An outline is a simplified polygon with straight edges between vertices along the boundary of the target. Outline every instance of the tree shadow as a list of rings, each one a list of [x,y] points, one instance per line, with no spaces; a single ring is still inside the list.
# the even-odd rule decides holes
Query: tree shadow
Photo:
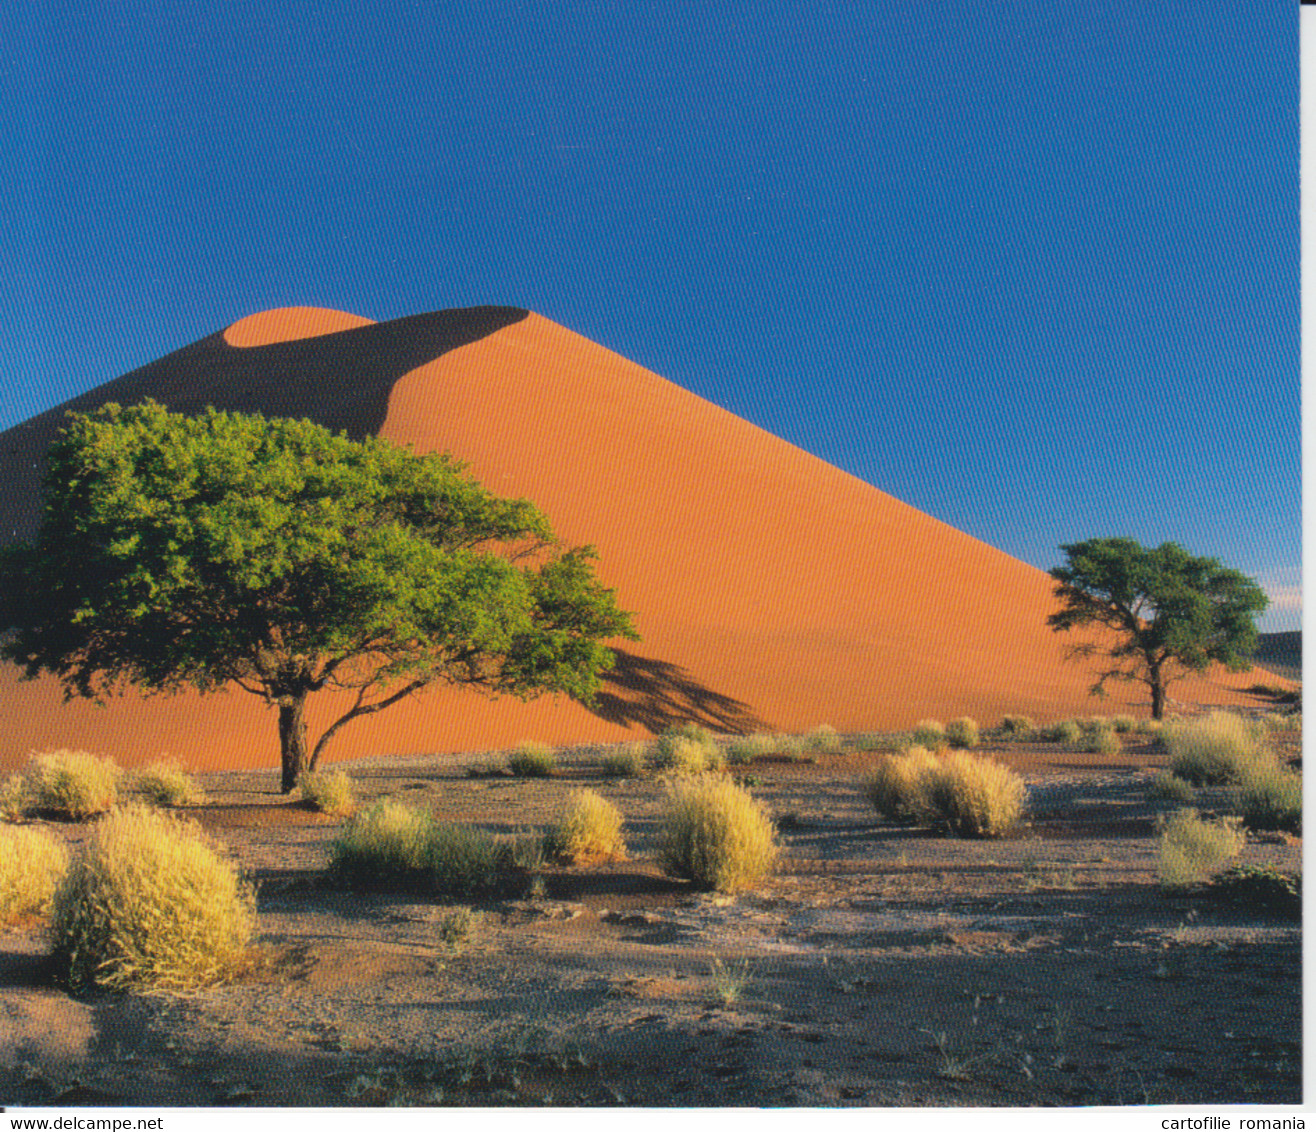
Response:
[[[151,397],[174,412],[197,413],[209,405],[222,410],[260,413],[268,417],[306,418],[358,440],[377,434],[385,420],[392,388],[403,376],[446,353],[479,340],[528,317],[527,309],[484,306],[427,313],[308,338],[251,347],[230,347],[220,331],[127,374],[99,386],[0,435],[0,479],[7,487],[0,501],[0,541],[29,536],[37,524],[46,451],[70,411],[89,412],[110,401],[128,405]]]
[[[616,664],[602,679],[604,689],[598,693],[592,711],[607,722],[628,726],[640,725],[655,734],[674,724],[694,722],[719,733],[743,734],[766,729],[768,725],[745,703],[709,688],[690,677],[685,669],[673,663],[641,656],[613,647]]]

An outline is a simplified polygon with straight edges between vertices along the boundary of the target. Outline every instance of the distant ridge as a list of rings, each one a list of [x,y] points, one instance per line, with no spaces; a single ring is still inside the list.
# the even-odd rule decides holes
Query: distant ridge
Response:
[[[425,450],[451,450],[493,492],[530,498],[546,511],[564,542],[598,546],[600,575],[635,617],[644,641],[626,645],[593,711],[569,700],[489,701],[469,692],[436,689],[342,730],[329,757],[501,747],[529,737],[555,743],[619,740],[692,718],[721,731],[804,730],[825,722],[844,732],[907,727],[922,718],[970,715],[991,726],[1007,711],[1048,719],[1076,713],[1146,711],[1146,697],[1129,684],[1101,702],[1087,696],[1092,674],[1063,660],[1067,641],[1045,627],[1054,603],[1050,577],[915,509],[553,322],[519,308],[490,306],[438,312],[378,323],[343,313],[302,307],[253,315],[0,435],[0,536],[25,536],[37,521],[42,456],[69,408],[86,411],[112,399],[126,404],[149,396],[181,412],[205,406],[310,418],[358,437],[372,433]],[[142,699],[131,693],[104,711],[79,702],[63,705],[53,681],[24,684],[0,675],[0,766],[12,765],[33,748],[76,745],[137,762],[167,753],[201,768],[275,764],[274,722],[259,700],[245,694]],[[1171,689],[1180,702],[1253,703],[1241,690],[1257,677],[1214,672]],[[312,730],[341,708],[312,701]]]

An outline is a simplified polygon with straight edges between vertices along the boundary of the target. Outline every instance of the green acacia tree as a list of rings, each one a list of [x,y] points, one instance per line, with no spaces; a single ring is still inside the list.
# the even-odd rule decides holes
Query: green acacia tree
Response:
[[[1153,718],[1163,718],[1167,685],[1190,672],[1202,672],[1215,661],[1234,671],[1246,671],[1258,642],[1254,618],[1268,607],[1268,598],[1254,581],[1212,558],[1195,557],[1173,542],[1150,549],[1126,538],[1099,538],[1060,547],[1067,556],[1067,564],[1050,570],[1062,608],[1047,619],[1054,631],[1093,627],[1106,630],[1104,642],[1087,641],[1070,649],[1071,658],[1086,660],[1099,656],[1102,666],[1091,692],[1101,695],[1108,681],[1139,681],[1150,689]]]
[[[146,693],[236,686],[277,707],[283,791],[291,790],[302,770],[314,769],[331,737],[353,719],[380,711],[429,685],[445,683],[527,699],[549,691],[590,701],[614,658],[605,640],[636,637],[630,617],[593,575],[593,548],[558,548],[546,519],[529,501],[497,499],[464,473],[464,466],[443,454],[418,455],[380,439],[352,440],[313,423],[215,411],[189,418],[149,401],[126,409],[112,403],[91,414],[73,414],[50,450],[41,524],[34,540],[0,550],[0,625],[10,627],[0,655],[23,666],[26,679],[50,671],[62,681],[66,695],[101,699],[130,685]],[[309,748],[305,712],[308,696],[325,688],[353,692],[353,703]]]

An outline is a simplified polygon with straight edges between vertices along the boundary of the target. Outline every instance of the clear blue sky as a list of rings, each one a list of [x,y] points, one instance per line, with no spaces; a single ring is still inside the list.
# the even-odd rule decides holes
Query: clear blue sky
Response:
[[[963,530],[1044,569],[1058,563],[1060,543],[1116,533],[1215,555],[1262,581],[1275,603],[1262,628],[1299,627],[1298,8],[1291,0],[929,0],[465,3],[113,3],[11,5],[0,86],[0,174],[5,178],[1,429],[258,310],[295,303],[338,308],[379,320],[448,307],[492,303],[531,307]]]

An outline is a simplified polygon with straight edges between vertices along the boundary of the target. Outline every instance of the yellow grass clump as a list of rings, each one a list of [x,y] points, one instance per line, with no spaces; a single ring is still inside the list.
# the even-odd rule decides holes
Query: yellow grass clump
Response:
[[[299,776],[297,784],[303,801],[314,810],[333,816],[347,816],[356,809],[356,801],[353,780],[342,770],[329,771],[307,771]]]
[[[804,745],[806,750],[827,754],[836,754],[843,748],[841,738],[836,729],[827,724],[820,724],[804,736]]]
[[[573,792],[561,810],[548,834],[547,847],[558,859],[571,863],[605,860],[619,860],[625,858],[625,844],[622,834],[623,816],[615,805],[594,791],[587,789]]]
[[[638,741],[625,744],[604,756],[601,766],[603,773],[609,777],[620,778],[632,778],[641,777],[645,774],[648,764],[648,749],[647,744]]]
[[[53,957],[61,976],[73,985],[95,984],[108,989],[193,989],[223,980],[241,967],[255,923],[255,894],[235,868],[212,849],[193,822],[139,803],[114,809],[100,821],[53,898],[50,932]]]
[[[1013,831],[1023,814],[1027,799],[1027,791],[1022,781],[1012,770],[994,761],[960,752],[952,752],[942,759],[938,768],[927,776],[924,788],[929,808],[955,835],[963,837],[1001,837]]]
[[[1214,785],[1240,782],[1248,768],[1259,762],[1273,763],[1274,759],[1262,744],[1258,731],[1248,721],[1233,713],[1215,711],[1199,719],[1174,723],[1163,730],[1162,739],[1171,755],[1170,768],[1173,773],[1195,785]]]
[[[1188,887],[1205,879],[1209,873],[1240,853],[1245,841],[1245,834],[1237,827],[1237,819],[1203,820],[1193,809],[1181,809],[1162,822],[1158,851],[1160,881],[1163,887],[1173,890]]]
[[[162,760],[148,765],[132,773],[130,783],[132,790],[146,799],[149,803],[159,806],[181,806],[196,805],[205,801],[204,793],[190,775],[185,772],[177,762]]]
[[[1272,761],[1257,760],[1242,768],[1237,791],[1237,804],[1245,826],[1257,830],[1282,830],[1294,833],[1302,833],[1303,783],[1301,775]]]
[[[937,749],[946,745],[946,730],[940,721],[933,719],[923,719],[916,724],[913,733],[913,741],[915,745],[931,749]]]
[[[669,874],[690,879],[703,888],[730,893],[750,888],[773,870],[778,856],[775,827],[762,806],[749,793],[724,776],[709,774],[674,779],[667,787],[666,807],[660,822],[659,860]]]
[[[545,744],[533,741],[526,741],[519,744],[508,757],[508,766],[514,776],[524,778],[550,777],[556,771],[557,763],[554,750]]]
[[[971,717],[960,717],[949,722],[945,729],[946,741],[951,748],[966,749],[976,747],[979,743],[980,734],[978,724]]]
[[[9,822],[20,822],[26,814],[30,801],[28,785],[24,777],[16,774],[9,777],[0,788],[0,819]]]
[[[899,754],[885,756],[862,785],[864,795],[878,813],[890,820],[904,822],[930,821],[933,816],[927,790],[928,777],[940,769],[941,761],[924,747],[914,746],[904,750]]]
[[[109,810],[118,800],[118,787],[123,772],[112,760],[92,755],[86,752],[62,749],[34,754],[25,772],[28,809],[47,812],[77,820]]]
[[[42,915],[48,910],[52,898],[68,867],[69,855],[64,843],[43,829],[30,827],[0,827],[0,923],[14,922],[24,917]]]

